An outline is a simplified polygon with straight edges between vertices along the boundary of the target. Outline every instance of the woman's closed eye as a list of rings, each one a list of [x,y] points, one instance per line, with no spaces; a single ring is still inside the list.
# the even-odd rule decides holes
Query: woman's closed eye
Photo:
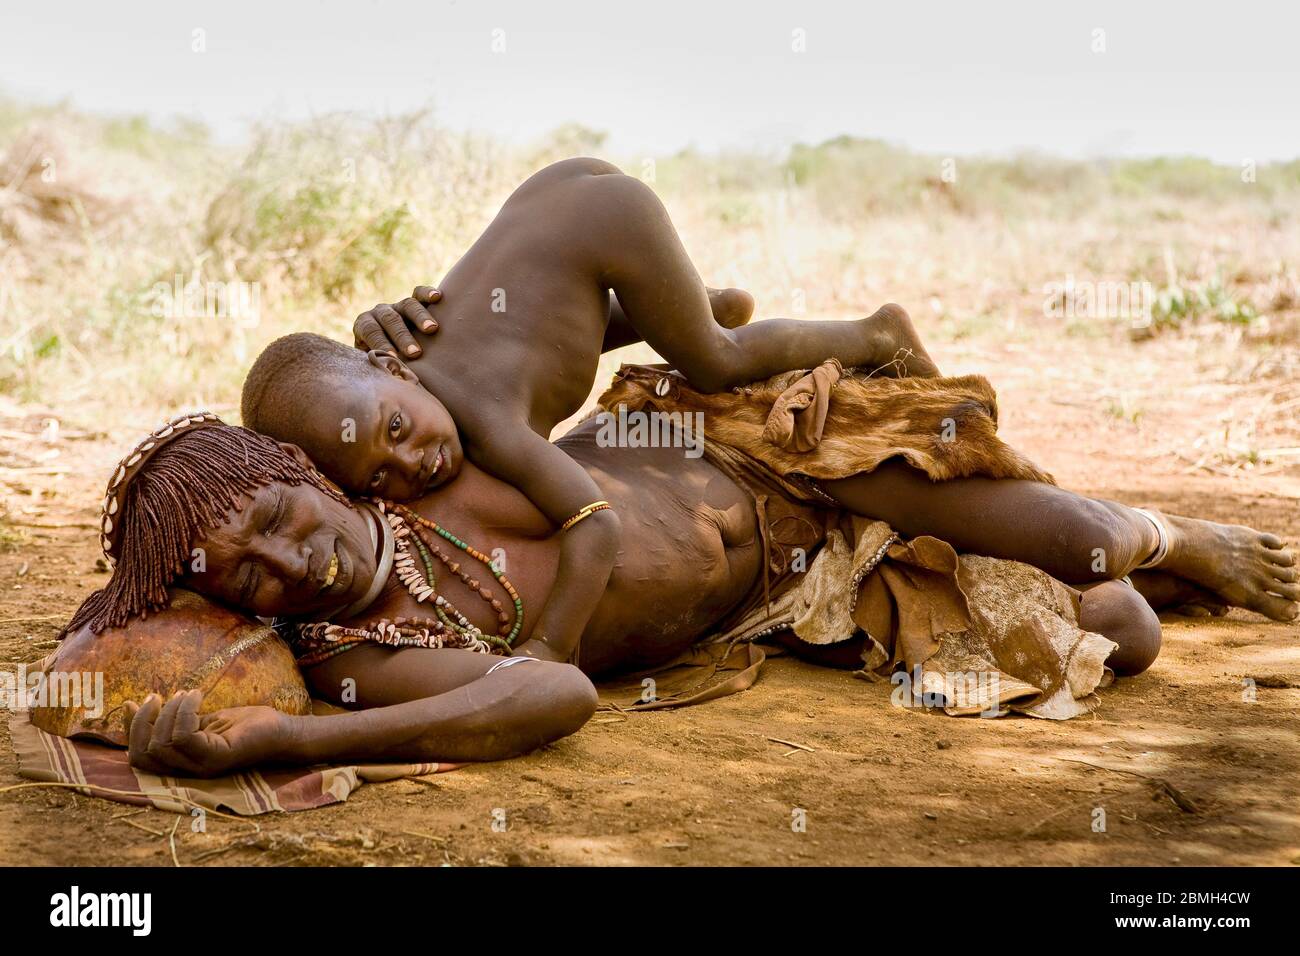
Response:
[[[277,500],[270,517],[263,531],[265,536],[270,537],[281,527],[288,510],[288,499],[282,488],[277,490]]]
[[[250,606],[260,583],[258,573],[252,564],[247,564],[247,570],[243,576],[243,582],[239,588],[239,599],[237,603],[241,606],[246,607]]]
[[[269,538],[277,532],[286,518],[289,508],[289,499],[283,488],[277,488],[275,501],[270,514],[262,528],[262,534]],[[244,565],[245,570],[238,585],[239,603],[247,607],[260,586],[261,580],[260,572],[253,563],[249,562]]]

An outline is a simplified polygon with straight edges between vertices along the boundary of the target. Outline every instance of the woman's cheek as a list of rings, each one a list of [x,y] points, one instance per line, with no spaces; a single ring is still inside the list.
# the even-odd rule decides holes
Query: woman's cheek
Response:
[[[297,610],[285,606],[283,587],[276,581],[275,583],[264,583],[260,589],[260,594],[257,602],[258,608],[257,613],[264,617],[272,617]]]

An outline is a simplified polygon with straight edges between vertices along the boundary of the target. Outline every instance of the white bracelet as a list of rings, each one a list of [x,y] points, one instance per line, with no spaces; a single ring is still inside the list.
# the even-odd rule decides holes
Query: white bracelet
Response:
[[[483,675],[485,677],[500,669],[519,663],[529,661],[537,661],[537,658],[523,657],[509,657],[501,660],[491,666]]]

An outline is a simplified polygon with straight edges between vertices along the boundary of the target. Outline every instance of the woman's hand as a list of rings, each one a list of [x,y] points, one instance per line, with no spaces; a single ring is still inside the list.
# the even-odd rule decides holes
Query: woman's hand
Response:
[[[411,296],[395,304],[380,303],[356,318],[353,327],[356,348],[391,352],[401,358],[414,358],[422,355],[422,349],[411,334],[407,326],[417,327],[426,334],[437,332],[438,324],[426,307],[441,300],[441,290],[427,286],[418,286]]]
[[[141,706],[128,701],[125,726],[131,765],[150,772],[200,777],[213,777],[270,760],[286,750],[290,732],[289,717],[270,707],[252,706],[225,709],[204,716],[197,713],[203,698],[201,690],[175,693],[165,704],[158,695],[150,695]]]

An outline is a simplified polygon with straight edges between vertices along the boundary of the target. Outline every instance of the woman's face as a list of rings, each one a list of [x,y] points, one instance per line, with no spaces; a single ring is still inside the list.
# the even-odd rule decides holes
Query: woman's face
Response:
[[[185,583],[200,592],[263,617],[327,617],[353,604],[366,594],[376,573],[377,561],[370,531],[369,517],[307,484],[292,486],[279,481],[256,490],[227,512],[225,522],[194,542]]]

